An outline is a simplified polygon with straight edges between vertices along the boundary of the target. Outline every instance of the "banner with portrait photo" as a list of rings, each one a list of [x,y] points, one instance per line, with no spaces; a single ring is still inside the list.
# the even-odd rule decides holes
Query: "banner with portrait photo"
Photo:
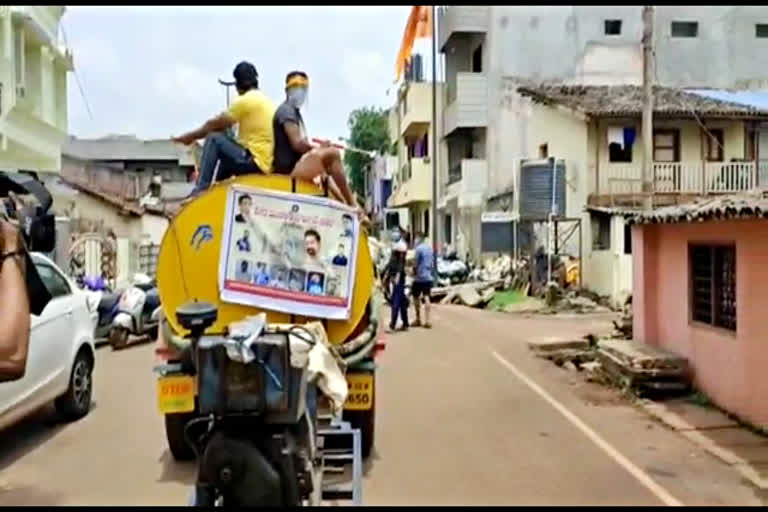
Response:
[[[354,211],[346,205],[325,198],[271,191],[241,186],[231,186],[228,191],[219,268],[220,300],[303,316],[344,320],[349,318],[355,282],[355,267],[359,235],[359,222]]]

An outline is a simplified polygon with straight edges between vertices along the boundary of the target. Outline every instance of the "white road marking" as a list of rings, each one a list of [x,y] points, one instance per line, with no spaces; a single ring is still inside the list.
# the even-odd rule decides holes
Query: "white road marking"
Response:
[[[684,505],[657,483],[647,474],[625,457],[574,414],[511,363],[495,351],[491,351],[492,355],[506,368],[533,391],[546,401],[584,434],[617,463],[633,476],[667,506],[682,506]]]

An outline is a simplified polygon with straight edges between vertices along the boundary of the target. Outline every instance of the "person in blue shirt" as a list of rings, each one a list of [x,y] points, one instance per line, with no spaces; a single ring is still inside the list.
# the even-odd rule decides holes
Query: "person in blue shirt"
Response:
[[[270,278],[267,272],[266,263],[262,262],[258,262],[256,266],[256,272],[254,278],[255,284],[262,286],[268,286],[270,283]]]
[[[237,246],[239,251],[244,252],[251,252],[251,246],[249,238],[249,231],[244,229],[243,237],[237,240]]]
[[[322,275],[318,273],[313,272],[309,274],[309,282],[307,287],[307,291],[312,294],[320,295],[323,294],[323,288]]]
[[[414,300],[416,319],[414,325],[421,326],[421,307],[424,306],[424,327],[431,328],[430,318],[431,300],[431,290],[433,286],[434,274],[434,252],[424,233],[417,234],[417,244],[415,250],[414,281],[412,287],[412,293]]]

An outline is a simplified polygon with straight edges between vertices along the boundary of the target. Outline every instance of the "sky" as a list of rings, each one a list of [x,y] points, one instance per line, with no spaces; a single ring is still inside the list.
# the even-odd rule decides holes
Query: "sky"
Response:
[[[304,115],[310,136],[335,139],[348,136],[347,120],[350,111],[363,106],[390,107],[395,99],[393,84],[395,63],[410,6],[196,7],[99,7],[69,6],[62,20],[63,33],[74,55],[76,74],[70,73],[68,86],[69,132],[79,137],[98,137],[110,134],[133,134],[141,138],[166,138],[198,127],[207,119],[223,110],[226,104],[225,89],[216,79],[232,80],[232,69],[240,60],[248,60],[256,66],[260,76],[260,87],[276,104],[284,100],[284,80],[286,72],[297,69],[307,72],[310,79],[310,92]],[[415,50],[430,48],[430,40],[419,40]],[[92,113],[90,117],[84,96]]]

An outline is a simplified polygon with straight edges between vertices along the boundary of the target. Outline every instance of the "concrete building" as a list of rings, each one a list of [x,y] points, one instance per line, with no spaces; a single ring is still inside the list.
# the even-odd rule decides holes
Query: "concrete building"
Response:
[[[398,90],[397,102],[391,111],[390,120],[390,138],[396,146],[397,165],[392,184],[392,194],[387,204],[388,208],[408,208],[409,228],[412,234],[422,231],[429,233],[431,229],[432,171],[433,142],[432,109],[432,82],[405,80]],[[441,121],[443,90],[440,82],[437,86],[438,108],[438,127]],[[444,144],[438,144],[443,153],[438,155],[438,166],[443,167],[447,157]]]
[[[396,156],[387,155],[383,156],[377,156],[371,164],[367,182],[368,188],[366,196],[367,198],[367,209],[370,218],[376,228],[377,232],[382,229],[386,229],[386,213],[387,205],[392,193],[392,182],[398,167],[398,159]]]
[[[116,278],[118,283],[127,283],[134,272],[141,270],[154,275],[156,254],[169,223],[164,211],[169,207],[173,207],[189,194],[193,186],[190,180],[195,168],[195,159],[191,151],[200,148],[196,145],[190,149],[167,140],[140,140],[132,136],[110,136],[99,139],[80,139],[70,136],[62,150],[62,169],[59,175],[40,175],[54,199],[52,210],[59,217],[69,219],[69,232],[76,237],[85,233],[114,234],[117,240]]]
[[[607,170],[598,176],[585,166],[593,157],[584,145],[578,158],[565,155],[581,145],[582,138],[573,138],[572,126],[580,133],[584,124],[579,109],[542,109],[521,97],[517,89],[526,80],[540,84],[585,85],[639,85],[642,80],[642,56],[641,52],[642,6],[599,7],[573,6],[520,7],[510,6],[452,6],[440,8],[438,20],[438,46],[445,59],[445,111],[441,129],[448,156],[448,167],[441,169],[439,196],[440,243],[458,243],[474,256],[480,257],[480,220],[481,212],[515,208],[519,198],[514,193],[523,160],[549,156],[573,160],[568,174],[570,190],[577,195],[568,202],[568,216],[580,216],[590,193],[588,179],[598,179],[594,185],[605,192],[609,177]],[[736,7],[659,6],[655,8],[654,38],[657,85],[673,88],[768,88],[768,56],[763,45],[768,44],[768,8],[758,6]],[[696,152],[701,145],[695,123],[681,132],[681,152],[671,156],[701,162]],[[721,126],[729,149],[723,158],[744,157],[744,133]],[[618,281],[630,283],[626,273]]]
[[[624,218],[642,206],[642,159],[641,120],[643,97],[640,86],[567,86],[521,85],[516,88],[509,98],[529,115],[511,116],[505,123],[515,133],[524,133],[526,144],[519,151],[530,158],[554,156],[565,165],[565,217],[582,219],[582,262],[583,284],[598,293],[609,297],[618,304],[632,291],[632,243]],[[656,205],[685,203],[700,197],[746,192],[767,186],[758,172],[756,149],[762,124],[768,121],[768,110],[714,99],[672,88],[655,88],[653,156],[653,200]],[[577,257],[579,247],[571,247],[569,252]]]
[[[195,169],[195,152],[200,152],[199,143],[188,147],[173,143],[170,139],[142,140],[132,135],[113,135],[96,139],[82,139],[75,137],[68,137],[62,149],[62,177],[69,181],[93,188],[124,201],[136,203],[149,192],[151,182],[159,177],[163,188],[168,192],[179,184],[183,184],[181,188],[192,188],[190,182]]]
[[[632,227],[634,293],[633,298],[633,336],[636,341],[664,348],[686,358],[692,370],[694,385],[719,407],[758,427],[768,428],[768,410],[763,399],[768,391],[768,375],[765,371],[768,355],[763,343],[768,336],[764,305],[768,302],[768,276],[764,258],[768,251],[768,198],[743,195],[710,199],[693,204],[665,207],[634,218],[638,225]]]
[[[67,73],[73,69],[72,52],[59,41],[59,22],[65,11],[65,6],[0,6],[0,170],[27,170],[58,173],[60,169],[61,147],[67,135]]]

